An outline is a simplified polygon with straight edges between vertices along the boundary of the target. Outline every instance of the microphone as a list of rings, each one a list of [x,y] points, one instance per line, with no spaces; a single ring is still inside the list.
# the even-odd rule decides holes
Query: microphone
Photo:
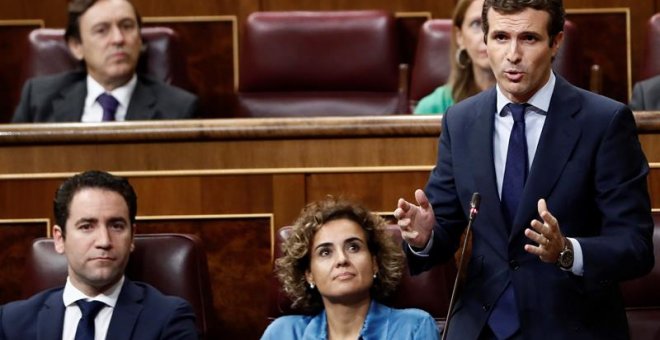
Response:
[[[445,325],[442,331],[442,340],[445,340],[447,336],[449,324],[451,319],[451,313],[454,306],[455,300],[459,285],[463,283],[461,279],[464,275],[467,267],[464,263],[464,257],[470,235],[472,225],[479,211],[480,201],[480,195],[478,192],[474,192],[470,202],[470,209],[468,217],[468,223],[466,229],[460,257],[458,267],[457,273],[451,295]]]

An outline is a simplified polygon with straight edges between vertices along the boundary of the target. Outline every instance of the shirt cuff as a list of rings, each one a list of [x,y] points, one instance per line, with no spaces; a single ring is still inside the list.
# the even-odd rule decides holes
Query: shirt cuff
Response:
[[[434,236],[434,232],[432,229],[432,233],[430,238],[427,244],[423,250],[417,251],[409,244],[407,244],[410,250],[414,255],[422,257],[429,257],[431,248],[432,248]]]
[[[570,241],[573,247],[574,260],[572,268],[570,270],[573,274],[579,276],[583,276],[584,271],[583,264],[583,255],[580,244],[576,239],[572,238],[567,238],[568,241]]]

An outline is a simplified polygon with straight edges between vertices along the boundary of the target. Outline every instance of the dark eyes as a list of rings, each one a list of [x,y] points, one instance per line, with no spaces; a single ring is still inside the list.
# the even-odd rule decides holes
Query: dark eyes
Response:
[[[358,252],[361,248],[360,244],[356,243],[349,243],[347,246],[347,250],[350,252]]]
[[[362,248],[360,243],[356,242],[350,242],[345,245],[345,248],[347,252],[351,253],[355,253],[359,252]],[[317,253],[320,257],[326,257],[331,255],[333,251],[334,250],[330,247],[323,247],[325,248],[320,248]]]

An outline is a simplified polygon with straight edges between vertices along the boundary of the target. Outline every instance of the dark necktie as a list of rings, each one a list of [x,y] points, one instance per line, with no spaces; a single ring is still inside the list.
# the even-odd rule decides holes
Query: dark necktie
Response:
[[[107,93],[103,93],[96,99],[103,108],[103,114],[102,121],[115,121],[115,114],[118,107],[119,103],[116,98],[111,95]]]
[[[75,340],[94,340],[95,330],[95,325],[94,320],[99,311],[103,308],[106,304],[100,301],[89,301],[79,300],[75,302],[79,307],[81,311],[82,315],[79,321],[75,335]]]
[[[510,136],[503,182],[501,204],[507,226],[510,233],[513,222],[522,194],[528,170],[527,143],[526,143],[524,115],[527,104],[519,104],[509,103],[508,107],[513,117],[514,123]],[[504,291],[494,305],[487,323],[498,339],[505,339],[513,335],[520,327],[514,288],[509,282]]]
[[[524,117],[525,109],[529,104],[518,104],[510,103],[508,106],[512,115],[514,123],[510,136],[504,175],[501,196],[501,202],[507,225],[510,232],[522,194],[524,185],[527,177],[528,167],[527,145],[525,133],[525,124]]]

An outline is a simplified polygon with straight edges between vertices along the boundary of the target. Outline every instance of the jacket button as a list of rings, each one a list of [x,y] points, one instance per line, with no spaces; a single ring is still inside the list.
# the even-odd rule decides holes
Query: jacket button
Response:
[[[511,260],[509,263],[510,267],[514,270],[518,270],[520,267],[519,263],[515,260]]]
[[[489,304],[486,304],[482,305],[482,309],[485,311],[488,311],[490,309],[490,305]]]

